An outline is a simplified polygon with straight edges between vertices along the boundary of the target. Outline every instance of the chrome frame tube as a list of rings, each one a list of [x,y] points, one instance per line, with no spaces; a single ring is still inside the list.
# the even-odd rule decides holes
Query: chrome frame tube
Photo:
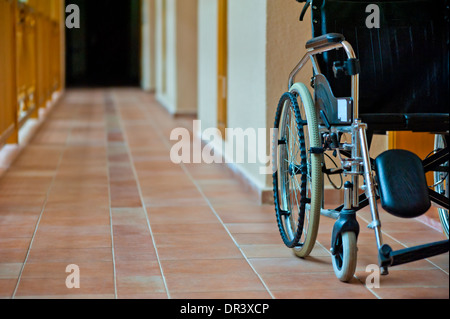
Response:
[[[351,77],[352,90],[353,108],[353,119],[355,120],[359,119],[359,74],[356,74]],[[346,41],[341,42],[343,48],[347,54],[348,58],[355,59],[357,58],[355,53],[351,45]]]
[[[363,164],[364,168],[365,188],[366,196],[369,201],[372,217],[372,221],[369,225],[369,228],[372,228],[375,232],[376,240],[378,249],[380,249],[383,244],[381,230],[381,225],[379,217],[376,194],[375,193],[375,186],[373,174],[371,165],[369,152],[367,139],[366,134],[366,125],[360,122],[358,126],[358,131],[361,144],[361,148]]]
[[[344,46],[340,43],[332,43],[334,44],[326,45],[324,46],[319,48],[308,51],[296,66],[289,76],[288,90],[291,88],[294,83],[294,79],[297,74],[311,58],[318,54],[319,54],[336,49],[342,48]],[[316,72],[321,71],[317,68],[318,66],[315,59],[313,63],[313,67],[314,67]]]
[[[361,159],[361,143],[358,132],[360,124],[360,120],[356,119],[352,127],[352,159]],[[353,188],[352,199],[353,207],[359,207],[359,175],[353,174],[352,179]],[[354,173],[361,173],[360,165],[360,161],[354,161],[350,170]]]

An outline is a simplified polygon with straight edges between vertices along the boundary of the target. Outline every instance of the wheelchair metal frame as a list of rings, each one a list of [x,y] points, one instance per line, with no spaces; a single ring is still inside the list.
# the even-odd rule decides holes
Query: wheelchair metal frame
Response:
[[[369,145],[367,135],[367,125],[360,120],[359,107],[359,74],[352,74],[351,79],[351,97],[353,101],[353,116],[351,125],[343,125],[331,126],[329,131],[337,133],[350,133],[352,140],[351,144],[345,144],[343,151],[340,146],[336,150],[344,170],[344,174],[352,177],[352,183],[345,188],[344,205],[334,210],[321,209],[321,215],[336,219],[340,218],[341,209],[353,209],[356,217],[356,211],[368,205],[370,206],[372,220],[367,227],[374,230],[379,254],[379,264],[383,275],[388,274],[388,267],[413,261],[433,256],[448,251],[449,240],[405,249],[395,252],[387,245],[383,244],[381,225],[377,203],[378,198],[373,167],[369,152]],[[310,48],[294,69],[289,76],[288,91],[295,82],[295,77],[310,60],[313,66],[314,74],[322,74],[316,56],[328,51],[343,49],[349,59],[358,59],[350,43],[344,40],[337,42],[321,43],[314,47]],[[425,171],[429,170],[446,156],[448,157],[448,146],[446,147],[447,155],[442,152],[435,153],[432,159],[425,160],[423,163]],[[436,202],[448,208],[448,198],[434,198]],[[359,176],[363,176],[365,183],[361,188],[365,193],[360,196],[358,192],[359,188]],[[437,195],[430,191],[430,198]],[[354,232],[360,232],[358,227]],[[341,153],[347,157],[342,158]]]

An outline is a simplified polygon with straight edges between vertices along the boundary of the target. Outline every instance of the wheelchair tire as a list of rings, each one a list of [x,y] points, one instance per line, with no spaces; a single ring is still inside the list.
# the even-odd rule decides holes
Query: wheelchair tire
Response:
[[[448,173],[449,175],[448,168],[449,162],[444,163],[447,167],[447,172],[434,172],[434,184],[435,182],[434,190],[439,193],[449,198],[449,178]],[[449,210],[442,208],[438,208],[439,217],[443,229],[443,233],[449,238]],[[435,135],[435,148],[436,150],[445,148],[447,146],[445,139],[442,135]]]
[[[339,236],[338,240],[337,250],[332,257],[332,262],[334,271],[336,276],[340,281],[345,282],[349,282],[353,277],[355,273],[357,261],[357,243],[356,234],[353,232],[344,232]]]
[[[303,83],[295,83],[289,93],[285,93],[280,100],[275,118],[274,155],[275,171],[273,175],[274,198],[278,227],[283,241],[288,248],[292,248],[297,257],[305,257],[309,255],[315,244],[319,223],[323,192],[323,180],[322,167],[323,155],[317,152],[311,153],[311,148],[321,148],[318,122],[313,101],[310,92]]]

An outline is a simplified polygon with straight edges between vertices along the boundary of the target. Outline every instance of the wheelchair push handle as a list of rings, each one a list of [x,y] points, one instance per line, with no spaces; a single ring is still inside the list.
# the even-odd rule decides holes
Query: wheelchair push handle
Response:
[[[300,3],[306,2],[302,10],[299,20],[302,21],[303,21],[305,15],[312,2],[312,0],[295,0]]]

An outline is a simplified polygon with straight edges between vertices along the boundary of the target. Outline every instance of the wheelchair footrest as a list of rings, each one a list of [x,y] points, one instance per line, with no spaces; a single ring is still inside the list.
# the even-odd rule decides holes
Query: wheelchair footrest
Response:
[[[449,251],[449,240],[444,240],[446,241],[441,241],[422,245],[394,251],[392,249],[389,245],[386,244],[381,247],[379,251],[379,261],[381,267],[386,267],[399,265],[411,262],[420,260],[438,255],[445,253]]]
[[[398,217],[407,218],[414,218],[426,213],[431,206],[429,195],[428,187],[422,162],[418,156],[411,152],[404,150],[389,150],[378,156],[375,161],[375,167],[382,207],[388,212]]]

